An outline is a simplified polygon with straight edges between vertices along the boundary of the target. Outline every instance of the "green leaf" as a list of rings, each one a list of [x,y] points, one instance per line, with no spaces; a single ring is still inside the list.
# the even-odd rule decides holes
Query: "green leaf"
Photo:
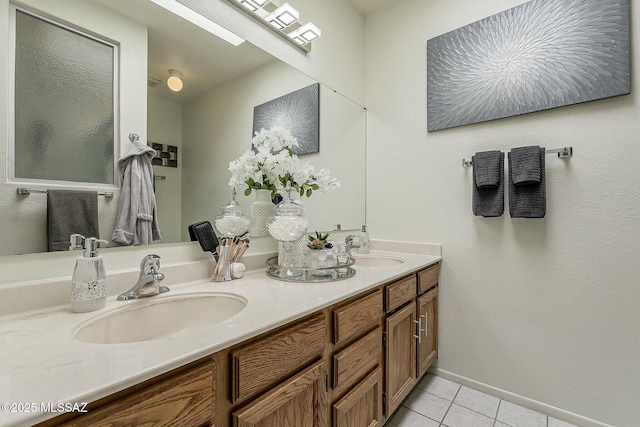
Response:
[[[245,196],[249,196],[250,195],[252,190],[251,188],[248,188],[244,190],[244,194]]]
[[[312,193],[312,191],[310,188],[308,191],[307,189],[306,196],[309,197],[310,197]]]

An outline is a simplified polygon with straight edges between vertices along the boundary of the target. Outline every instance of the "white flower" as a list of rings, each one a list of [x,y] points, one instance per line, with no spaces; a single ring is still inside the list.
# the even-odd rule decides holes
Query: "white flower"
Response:
[[[237,160],[230,162],[229,167],[231,174],[229,185],[237,187],[246,187],[245,194],[248,195],[254,189],[269,189],[273,193],[278,192],[282,193],[288,185],[303,195],[310,196],[313,191],[324,191],[341,187],[339,182],[336,178],[331,179],[329,169],[322,169],[316,174],[314,167],[307,163],[301,164],[297,155],[293,154],[293,148],[298,146],[297,139],[293,137],[290,131],[281,127],[275,126],[270,129],[262,129],[256,133],[252,140],[253,148],[240,156]]]

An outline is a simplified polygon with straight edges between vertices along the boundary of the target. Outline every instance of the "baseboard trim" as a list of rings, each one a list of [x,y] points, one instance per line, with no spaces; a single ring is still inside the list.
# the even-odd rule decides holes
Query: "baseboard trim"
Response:
[[[429,368],[428,372],[476,390],[495,396],[499,398],[527,408],[536,411],[546,414],[563,421],[582,427],[615,427],[610,425],[537,401],[505,390],[494,387],[460,375],[433,366]]]

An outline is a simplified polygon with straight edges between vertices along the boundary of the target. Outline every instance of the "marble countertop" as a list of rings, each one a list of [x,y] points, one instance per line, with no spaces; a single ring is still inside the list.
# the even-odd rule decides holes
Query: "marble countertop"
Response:
[[[7,315],[0,317],[0,405],[0,426],[20,426],[40,422],[60,414],[41,411],[41,404],[78,403],[94,401],[258,335],[383,283],[405,275],[440,260],[440,256],[394,252],[372,251],[372,253],[402,258],[405,263],[394,265],[369,267],[354,265],[357,275],[344,281],[305,284],[280,281],[267,277],[263,268],[246,272],[244,278],[227,282],[215,283],[206,278],[179,283],[174,280],[169,293],[153,297],[158,299],[196,292],[227,293],[238,295],[248,302],[247,306],[232,318],[216,324],[181,331],[169,336],[149,341],[120,344],[90,344],[74,339],[74,332],[79,325],[92,318],[128,305],[148,304],[149,299],[120,302],[113,296],[109,297],[105,308],[96,312],[78,314],[71,312],[69,304]],[[7,411],[7,402],[13,406],[18,412]]]

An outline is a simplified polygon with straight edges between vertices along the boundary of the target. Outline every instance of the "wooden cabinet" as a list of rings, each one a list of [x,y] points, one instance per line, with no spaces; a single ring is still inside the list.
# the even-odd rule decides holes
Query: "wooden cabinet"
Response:
[[[65,422],[55,424],[65,426],[166,426],[195,426],[212,425],[214,402],[214,371],[215,367],[213,363],[208,363],[170,377],[161,382],[130,394],[116,401]]]
[[[333,365],[332,386],[334,390],[342,391],[343,388],[352,386],[356,381],[364,376],[379,364],[382,348],[382,329],[379,327],[374,330],[356,342],[345,349],[333,355]]]
[[[282,426],[309,427],[328,427],[327,413],[326,362],[321,360],[274,388],[251,403],[233,412],[233,427]]]
[[[333,342],[336,346],[364,332],[373,325],[377,324],[382,314],[383,306],[381,289],[376,292],[339,307],[333,310]]]
[[[386,402],[385,413],[388,417],[402,402],[417,382],[416,375],[416,341],[414,337],[416,329],[415,318],[415,304],[409,304],[386,318],[385,325],[386,336],[385,355],[385,388]]]
[[[65,414],[42,423],[46,427],[57,425],[79,426],[100,425],[110,426],[123,425],[247,427],[285,426],[306,427],[381,427],[407,396],[437,357],[438,287],[438,263],[422,270],[374,288],[209,356],[201,360],[92,403],[87,414]]]
[[[275,334],[253,341],[249,344],[231,352],[232,367],[232,390],[231,401],[234,402],[254,395],[269,388],[275,383],[284,379],[320,355],[325,349],[326,327],[326,318],[324,313],[320,313],[305,320],[294,324]]]
[[[437,315],[438,309],[438,289],[434,288],[417,299],[418,330],[419,337],[417,351],[417,371],[418,378],[422,377],[437,357],[437,329],[438,319]]]
[[[435,360],[437,356],[437,326],[438,264],[435,264],[415,274],[385,286],[386,305],[385,334],[385,416],[390,416],[398,407]]]
[[[385,288],[386,312],[388,313],[398,308],[416,296],[416,275],[412,275],[388,285]]]
[[[333,405],[333,427],[381,427],[383,422],[382,405],[382,369],[379,367],[373,371],[352,389],[341,399]]]

